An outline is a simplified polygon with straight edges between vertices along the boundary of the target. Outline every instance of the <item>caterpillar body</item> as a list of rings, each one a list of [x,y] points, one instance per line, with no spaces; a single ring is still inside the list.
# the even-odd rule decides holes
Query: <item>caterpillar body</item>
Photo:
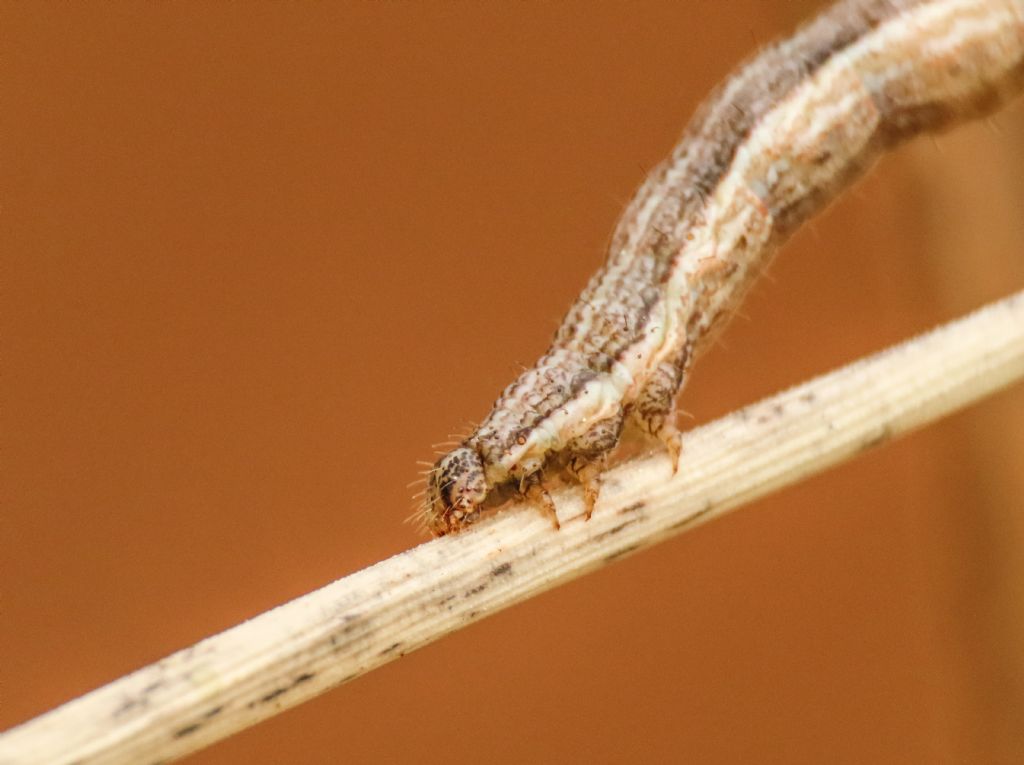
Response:
[[[764,49],[724,81],[697,112],[671,155],[654,170],[629,204],[614,233],[605,265],[593,276],[560,325],[548,351],[504,390],[484,422],[429,470],[422,518],[435,536],[456,532],[480,518],[483,503],[499,487],[510,486],[559,523],[542,479],[544,469],[557,464],[582,484],[588,518],[599,493],[599,474],[625,427],[634,427],[662,442],[677,466],[681,442],[674,420],[674,402],[694,361],[781,242],[862,173],[883,152],[909,138],[990,113],[1024,86],[1024,0],[841,0],[787,38]]]

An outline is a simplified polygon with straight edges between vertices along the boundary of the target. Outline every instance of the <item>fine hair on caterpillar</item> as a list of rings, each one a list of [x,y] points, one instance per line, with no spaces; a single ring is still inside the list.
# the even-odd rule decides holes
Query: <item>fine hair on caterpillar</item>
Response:
[[[434,535],[453,533],[476,521],[489,500],[506,486],[558,523],[554,505],[542,482],[542,470],[557,466],[582,485],[586,517],[594,510],[605,460],[627,428],[658,440],[679,467],[680,437],[675,425],[675,402],[693,363],[784,240],[867,169],[881,153],[918,134],[937,131],[991,113],[1024,86],[1024,0],[840,0],[788,37],[763,49],[726,79],[697,111],[671,155],[651,172],[630,203],[613,234],[605,264],[590,280],[561,323],[547,352],[505,389],[486,418],[428,471],[422,519]]]

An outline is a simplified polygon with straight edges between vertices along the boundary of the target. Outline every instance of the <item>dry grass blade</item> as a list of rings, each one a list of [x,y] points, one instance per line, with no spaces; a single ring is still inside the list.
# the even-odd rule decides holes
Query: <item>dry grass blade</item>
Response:
[[[203,747],[362,674],[476,620],[712,518],[779,487],[794,482],[983,397],[1024,376],[1024,293],[1019,293],[932,332],[726,416],[687,434],[682,469],[672,478],[666,456],[658,454],[610,470],[594,518],[584,523],[580,495],[569,491],[556,495],[563,530],[556,533],[536,511],[506,512],[464,534],[427,543],[344,578],[140,670],[1,735],[0,763],[125,763],[166,761]]]

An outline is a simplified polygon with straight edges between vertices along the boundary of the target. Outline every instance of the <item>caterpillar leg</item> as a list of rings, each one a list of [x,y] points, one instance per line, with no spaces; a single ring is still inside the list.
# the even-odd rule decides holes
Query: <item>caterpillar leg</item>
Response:
[[[691,355],[689,346],[685,346],[677,357],[661,363],[652,375],[631,407],[631,418],[642,430],[660,441],[668,452],[673,465],[673,473],[678,470],[679,460],[682,449],[681,434],[675,425],[675,399],[684,382]]]
[[[543,515],[551,520],[555,530],[559,530],[560,526],[555,505],[550,495],[542,484],[541,472],[537,471],[522,478],[519,485],[519,493],[541,511]]]
[[[567,457],[566,469],[583,486],[586,521],[590,519],[600,490],[600,474],[605,469],[607,455],[618,443],[624,420],[624,412],[620,412],[614,416],[597,422],[584,433],[571,441],[566,448]]]

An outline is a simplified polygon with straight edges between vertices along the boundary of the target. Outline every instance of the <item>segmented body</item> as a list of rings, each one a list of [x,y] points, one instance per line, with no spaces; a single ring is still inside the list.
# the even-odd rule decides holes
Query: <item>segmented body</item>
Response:
[[[767,48],[725,81],[700,109],[670,157],[656,168],[635,196],[615,231],[607,260],[566,315],[547,354],[504,390],[486,419],[460,446],[440,459],[429,474],[424,518],[434,534],[455,532],[478,517],[481,504],[496,487],[511,484],[558,520],[540,480],[542,468],[557,460],[583,483],[589,512],[597,495],[597,476],[606,454],[615,446],[624,425],[631,424],[661,440],[678,460],[679,442],[673,419],[674,402],[690,364],[783,239],[865,170],[880,153],[907,138],[991,112],[1024,85],[1024,0],[844,0],[825,11],[789,38]]]

